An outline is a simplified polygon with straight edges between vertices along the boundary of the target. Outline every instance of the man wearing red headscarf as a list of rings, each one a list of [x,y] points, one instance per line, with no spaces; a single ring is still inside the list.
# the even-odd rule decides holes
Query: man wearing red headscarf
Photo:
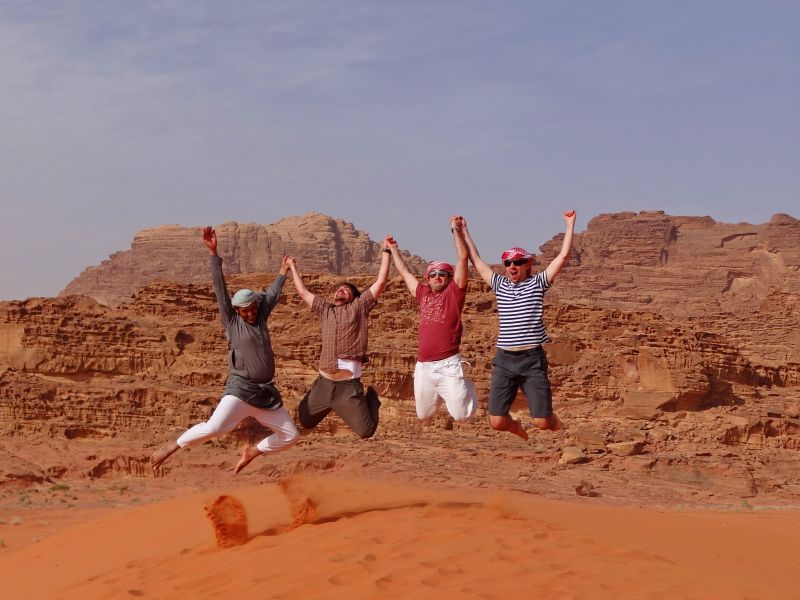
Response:
[[[474,414],[476,406],[476,396],[471,382],[465,378],[460,353],[460,343],[463,330],[461,316],[465,302],[468,278],[467,249],[457,221],[461,217],[451,217],[451,228],[458,257],[455,268],[447,262],[431,262],[426,269],[425,283],[421,284],[409,270],[397,248],[397,243],[393,238],[387,241],[396,268],[419,305],[419,341],[416,367],[414,373],[414,391],[417,416],[421,421],[432,416],[443,401],[450,415],[457,421],[466,420]]]
[[[543,296],[570,257],[576,215],[574,209],[563,213],[567,228],[560,252],[542,272],[532,274],[532,255],[522,248],[514,246],[501,255],[506,275],[498,275],[481,258],[463,219],[458,224],[463,232],[470,259],[481,277],[495,292],[500,323],[489,398],[489,413],[490,425],[493,429],[510,432],[526,440],[528,435],[521,423],[510,416],[509,411],[520,387],[527,398],[533,423],[539,429],[559,430],[562,424],[552,409],[552,395],[548,375],[548,362],[542,345],[549,340],[543,321]]]

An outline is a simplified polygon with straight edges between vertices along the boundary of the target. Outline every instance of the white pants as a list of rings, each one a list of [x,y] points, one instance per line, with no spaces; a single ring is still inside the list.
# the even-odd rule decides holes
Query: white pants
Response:
[[[235,428],[237,424],[250,415],[263,425],[275,432],[262,440],[257,444],[257,449],[263,453],[281,451],[293,445],[299,440],[299,433],[284,406],[274,410],[267,410],[254,407],[232,395],[224,395],[210,418],[205,422],[195,425],[189,429],[178,438],[177,443],[180,447],[197,444],[229,432]]]
[[[420,420],[427,419],[433,415],[443,400],[446,405],[447,410],[456,421],[463,421],[473,415],[476,409],[476,396],[472,383],[464,377],[463,369],[460,354],[442,360],[426,362],[417,362],[414,373],[414,391],[417,415]]]

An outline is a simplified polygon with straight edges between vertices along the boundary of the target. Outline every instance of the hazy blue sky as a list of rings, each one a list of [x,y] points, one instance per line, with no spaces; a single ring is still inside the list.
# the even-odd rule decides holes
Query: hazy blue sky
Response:
[[[451,213],[465,214],[482,255],[492,260],[509,245],[523,245],[533,250],[563,229],[562,209],[578,209],[578,231],[597,213],[661,209],[671,214],[709,215],[719,221],[764,223],[777,211],[797,215],[800,186],[800,2],[763,0],[561,1],[410,0],[162,1],[0,1],[0,171],[4,257],[0,299],[56,294],[82,269],[128,247],[138,229],[170,223],[192,226],[233,221],[266,223],[315,210],[348,220],[377,240],[392,232],[402,247],[428,258],[453,258],[447,219]]]

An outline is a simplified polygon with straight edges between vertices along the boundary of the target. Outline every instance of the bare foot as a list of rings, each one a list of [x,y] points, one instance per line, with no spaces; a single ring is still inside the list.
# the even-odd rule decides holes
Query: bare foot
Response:
[[[150,457],[149,462],[150,465],[153,470],[157,469],[165,460],[178,450],[181,448],[175,441],[165,443],[161,448],[160,448]]]
[[[554,412],[549,417],[538,417],[532,419],[534,426],[541,430],[549,430],[555,432],[563,429],[563,424],[559,418]]]
[[[563,429],[563,424],[559,418],[555,413],[552,413],[548,421],[549,421],[548,425],[549,425],[548,429],[555,432]]]
[[[507,431],[516,435],[527,441],[529,437],[526,431],[520,422],[516,420],[512,419],[508,427]]]
[[[236,475],[237,474],[254,459],[262,454],[263,454],[258,448],[254,446],[246,445],[242,452],[242,456],[240,460],[237,464],[234,470]]]
[[[520,422],[514,419],[510,415],[500,416],[490,415],[489,422],[491,428],[498,431],[506,431],[515,435],[527,441],[529,438],[526,431]]]

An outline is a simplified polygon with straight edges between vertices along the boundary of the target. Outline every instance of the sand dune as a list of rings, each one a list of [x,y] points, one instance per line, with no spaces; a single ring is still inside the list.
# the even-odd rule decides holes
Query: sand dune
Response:
[[[527,494],[466,489],[396,486],[365,480],[305,475],[274,485],[211,491],[103,516],[98,520],[75,525],[33,545],[0,555],[0,587],[3,598],[254,598],[296,599],[323,598],[484,598],[601,599],[606,598],[779,599],[800,598],[795,581],[800,568],[800,514],[793,512],[659,512],[602,505],[588,498],[573,502],[546,500]]]

